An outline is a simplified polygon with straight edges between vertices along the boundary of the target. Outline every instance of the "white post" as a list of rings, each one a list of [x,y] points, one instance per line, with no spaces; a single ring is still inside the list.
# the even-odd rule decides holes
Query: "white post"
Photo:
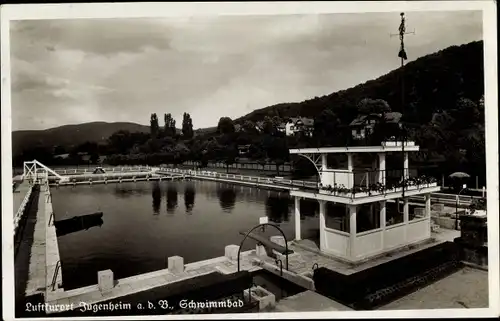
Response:
[[[428,192],[425,196],[425,216],[426,218],[430,218],[431,214],[431,194],[429,193]]]
[[[352,153],[347,153],[348,161],[348,171],[351,172],[353,171],[353,162],[352,155],[353,157]]]
[[[404,226],[404,239],[406,243],[407,237],[407,229],[409,221],[409,200],[406,196],[403,201],[404,201],[403,208],[403,221],[405,225]]]
[[[403,176],[405,179],[409,178],[409,161],[408,152],[405,152],[404,155],[404,171]]]
[[[322,170],[323,171],[325,171],[327,168],[327,154],[321,154]]]
[[[385,201],[380,201],[380,221],[381,235],[381,239],[382,249],[386,248],[385,247],[384,240],[386,225],[386,201],[384,200]]]
[[[386,168],[386,157],[385,153],[380,153],[378,154],[379,158],[379,183],[385,185],[386,181],[386,172],[385,174]]]
[[[350,238],[349,242],[350,254],[351,257],[354,257],[356,253],[355,250],[356,241],[357,225],[357,220],[356,205],[348,205],[349,211],[349,223],[350,221],[349,228]]]
[[[295,240],[301,240],[301,235],[300,208],[300,199],[299,197],[295,197]]]
[[[319,201],[319,222],[320,242],[320,251],[324,251],[326,248],[326,230],[325,232],[326,224],[325,216],[326,210],[326,201],[320,200]]]

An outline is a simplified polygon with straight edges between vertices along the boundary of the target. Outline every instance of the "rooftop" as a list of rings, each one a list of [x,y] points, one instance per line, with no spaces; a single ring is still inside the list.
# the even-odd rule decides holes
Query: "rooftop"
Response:
[[[366,115],[360,115],[356,118],[350,123],[350,126],[355,126],[364,125],[364,121],[368,119],[380,119],[383,117],[386,123],[397,123],[401,120],[402,114],[398,112],[389,112],[384,114],[380,114],[374,113]]]
[[[362,146],[330,147],[312,148],[308,148],[290,149],[289,152],[291,154],[322,154],[345,153],[360,153],[383,152],[392,152],[403,151],[402,145],[400,141],[393,141],[389,142],[384,142],[378,146]],[[412,152],[419,151],[419,146],[416,146],[414,142],[407,141],[405,142],[404,151]]]

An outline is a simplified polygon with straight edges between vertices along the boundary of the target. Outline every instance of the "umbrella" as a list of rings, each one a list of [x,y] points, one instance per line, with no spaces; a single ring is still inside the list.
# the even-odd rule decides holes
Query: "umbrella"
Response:
[[[464,172],[456,172],[451,174],[448,176],[451,178],[470,178],[470,175]]]

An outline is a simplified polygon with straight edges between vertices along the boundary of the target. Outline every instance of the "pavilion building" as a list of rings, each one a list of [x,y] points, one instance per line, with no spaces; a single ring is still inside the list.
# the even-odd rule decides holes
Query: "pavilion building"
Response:
[[[301,236],[300,199],[318,200],[319,204],[319,250],[323,253],[350,263],[357,263],[409,245],[423,242],[431,238],[431,193],[439,192],[440,188],[433,178],[414,175],[409,167],[409,153],[420,151],[414,142],[401,142],[382,142],[380,146],[333,147],[317,148],[291,149],[289,154],[295,154],[306,158],[314,164],[319,174],[317,190],[297,189],[291,190],[291,196],[295,198],[295,239],[300,244]],[[342,169],[340,165],[329,166],[328,159],[332,157],[347,156],[347,162]],[[386,165],[391,157],[403,163],[395,169],[387,169]],[[410,198],[424,195],[425,205],[410,202]],[[354,161],[358,158],[362,159],[371,166],[358,167]]]

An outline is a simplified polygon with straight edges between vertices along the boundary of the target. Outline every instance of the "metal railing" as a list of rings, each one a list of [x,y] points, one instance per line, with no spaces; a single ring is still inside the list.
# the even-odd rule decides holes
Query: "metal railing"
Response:
[[[17,211],[15,215],[14,216],[14,234],[16,234],[20,222],[25,212],[26,207],[29,202],[32,193],[33,187],[34,186],[30,186],[26,193],[26,194]]]
[[[61,268],[61,263],[59,259],[56,264],[56,266],[51,283],[52,292],[53,291],[55,291],[55,286],[57,281],[57,277]]]
[[[151,171],[151,166],[143,166],[123,167],[117,166],[115,167],[101,167],[106,173],[127,172],[147,172]],[[66,168],[64,169],[53,169],[57,174],[64,175],[92,174],[95,170],[95,168]],[[49,175],[52,176],[54,175]]]
[[[318,188],[318,183],[314,181],[293,180],[281,178],[272,178],[257,176],[242,175],[236,174],[230,174],[210,171],[198,170],[189,170],[161,167],[158,172],[164,172],[181,174],[185,174],[189,175],[193,177],[200,177],[215,178],[238,182],[244,182],[253,183],[256,185],[280,185],[286,187],[298,187],[316,189]]]
[[[352,198],[406,191],[412,191],[430,187],[438,187],[437,182],[433,177],[417,176],[416,172],[408,169],[402,170],[355,170],[353,171],[328,169],[322,173],[322,184],[319,189],[323,194],[331,194],[337,196]]]
[[[52,223],[53,223],[52,225],[55,225],[55,215],[53,211],[52,211],[49,218],[48,226],[51,226],[51,222]]]

